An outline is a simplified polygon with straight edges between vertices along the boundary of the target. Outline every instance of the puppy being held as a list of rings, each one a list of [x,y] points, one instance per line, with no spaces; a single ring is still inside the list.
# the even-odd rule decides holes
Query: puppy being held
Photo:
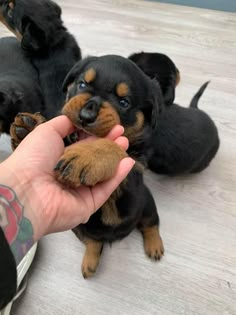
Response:
[[[63,24],[61,17],[62,12],[60,6],[56,3],[50,0],[0,0],[0,21],[9,28],[8,29],[14,33],[20,42],[23,51],[38,73],[39,83],[44,97],[45,109],[43,115],[49,119],[56,116],[59,112],[65,101],[65,94],[62,90],[62,86],[64,79],[75,63],[81,59],[81,51],[75,39],[67,30]]]
[[[208,166],[218,151],[220,142],[217,129],[212,119],[204,112],[198,108],[198,102],[209,82],[206,82],[199,90],[193,98],[188,109],[176,104],[166,107],[159,116],[157,120],[157,127],[153,134],[153,142],[154,152],[148,163],[149,168],[156,173],[174,175],[200,172]]]
[[[44,105],[43,98],[38,81],[38,76],[37,72],[24,55],[19,43],[14,37],[6,37],[0,39],[0,116],[0,133],[10,133],[10,126],[18,112],[26,111],[31,112],[44,111]]]
[[[157,117],[163,105],[162,94],[157,92],[160,88],[157,82],[150,79],[131,61],[119,56],[110,55],[99,57],[89,57],[76,64],[65,79],[64,87],[67,92],[67,102],[61,112],[68,116],[76,128],[76,135],[74,139],[79,140],[84,139],[89,135],[95,135],[101,138],[90,143],[88,142],[77,143],[67,148],[55,168],[55,175],[62,184],[72,187],[83,185],[92,186],[111,177],[114,173],[120,160],[126,156],[126,152],[112,142],[104,138],[117,123],[125,127],[125,136],[129,139],[130,145],[127,153],[137,160],[136,165],[125,180],[102,207],[91,217],[87,223],[78,226],[72,231],[87,245],[82,265],[82,273],[85,278],[91,277],[96,271],[104,243],[111,243],[127,236],[136,227],[140,230],[143,236],[145,252],[152,260],[159,260],[165,251],[159,232],[159,218],[154,200],[150,192],[144,183],[141,163],[145,163],[150,155],[152,128],[155,127]],[[29,131],[33,128],[28,125],[28,121],[38,123],[38,117],[31,115],[23,114],[17,117],[14,125],[12,125],[11,134],[15,144],[19,143],[18,130],[23,127]]]

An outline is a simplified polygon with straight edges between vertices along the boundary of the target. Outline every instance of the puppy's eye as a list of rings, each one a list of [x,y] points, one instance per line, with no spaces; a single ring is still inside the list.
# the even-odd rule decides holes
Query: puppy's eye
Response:
[[[85,89],[87,87],[87,83],[84,81],[80,81],[78,84],[79,89]]]
[[[130,102],[126,99],[121,99],[119,102],[120,106],[125,109],[126,109],[130,106]]]

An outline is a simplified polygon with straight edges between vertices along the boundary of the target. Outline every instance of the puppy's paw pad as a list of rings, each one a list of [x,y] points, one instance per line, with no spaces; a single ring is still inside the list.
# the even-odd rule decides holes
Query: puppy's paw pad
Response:
[[[41,124],[47,120],[39,113],[32,114],[28,113],[18,113],[16,117],[15,116],[14,124],[20,127],[22,127],[30,131],[31,131],[37,126]]]
[[[15,118],[14,122],[11,126],[10,131],[12,148],[15,149],[26,136],[37,126],[42,123],[46,121],[46,119],[39,113],[34,114],[26,113],[19,113]]]

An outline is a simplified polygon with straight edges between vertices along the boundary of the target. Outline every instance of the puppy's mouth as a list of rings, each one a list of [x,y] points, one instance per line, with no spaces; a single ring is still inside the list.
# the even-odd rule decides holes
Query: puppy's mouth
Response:
[[[100,104],[98,110],[94,113],[92,110],[90,113],[90,108],[86,108],[86,113],[81,116],[81,111],[85,108],[91,98],[91,94],[85,93],[84,94],[78,95],[69,100],[65,105],[62,111],[72,122],[76,129],[75,133],[71,136],[73,140],[80,141],[85,139],[90,136],[105,137],[111,130],[115,125],[120,124],[120,119],[118,114],[110,103],[105,101]]]
[[[92,134],[87,132],[87,131],[84,130],[77,127],[76,126],[76,130],[71,134],[67,137],[68,141],[72,144],[86,139],[90,137],[91,135],[92,137]]]

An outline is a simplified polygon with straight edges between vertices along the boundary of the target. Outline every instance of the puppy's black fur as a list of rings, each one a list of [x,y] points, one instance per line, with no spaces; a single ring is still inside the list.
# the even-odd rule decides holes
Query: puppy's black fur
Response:
[[[158,115],[162,109],[163,103],[162,96],[158,82],[149,78],[132,62],[128,59],[113,55],[98,57],[89,57],[75,65],[67,77],[64,84],[65,90],[68,86],[68,100],[77,95],[82,95],[88,93],[92,96],[83,107],[87,112],[70,113],[75,119],[73,122],[77,127],[82,125],[84,130],[90,130],[94,126],[99,129],[99,125],[96,125],[97,119],[100,110],[108,103],[119,116],[120,122],[125,127],[125,133],[130,141],[130,146],[128,150],[129,155],[138,161],[145,162],[151,153],[151,142],[152,128],[155,128]],[[79,225],[75,230],[87,238],[102,242],[112,242],[126,236],[136,227],[142,228],[155,226],[159,226],[159,218],[153,197],[144,183],[142,173],[139,169],[135,168],[129,174],[116,203],[117,210],[122,222],[117,225],[106,225],[102,220],[102,213],[100,209],[92,216],[86,224]],[[91,82],[86,82],[86,73],[92,69],[95,74]],[[123,91],[125,95],[120,96],[117,87],[122,83],[127,87],[127,91]],[[140,114],[144,116],[144,124],[137,124],[137,118]],[[77,110],[73,107],[73,111]]]
[[[10,126],[18,112],[30,111],[31,112],[44,111],[44,106],[42,94],[38,82],[38,74],[25,57],[18,41],[13,37],[8,37],[0,39],[0,133],[9,133]]]
[[[159,83],[163,94],[165,104],[170,105],[174,102],[175,96],[175,86],[179,83],[180,79],[180,75],[179,71],[173,61],[166,55],[159,53],[154,53],[143,52],[139,53],[135,53],[129,56],[129,59],[136,63],[142,70],[142,71],[152,79],[156,79]]]
[[[73,36],[66,29],[61,18],[61,8],[54,2],[50,0],[0,0],[1,11],[2,21],[18,38],[21,42],[21,46],[35,68],[38,72],[39,81],[44,96],[45,108],[44,115],[48,118],[54,117],[61,108],[65,100],[65,95],[62,91],[62,84],[68,72],[77,61],[81,59],[81,54],[80,49]]]
[[[161,90],[158,81],[150,79],[132,62],[125,58],[114,55],[108,55],[100,57],[89,57],[84,59],[75,65],[69,73],[64,82],[64,91],[70,86],[67,93],[68,100],[74,96],[87,91],[95,96],[99,95],[100,98],[108,100],[112,104],[119,115],[122,125],[126,128],[131,128],[137,121],[137,113],[142,112],[145,118],[145,121],[141,131],[136,133],[134,142],[130,139],[132,143],[129,148],[129,153],[145,165],[153,152],[151,142],[152,136],[152,132],[156,127],[157,119],[164,106]],[[95,81],[82,90],[79,88],[80,80],[83,80],[83,74],[90,68],[94,69],[97,73]],[[115,86],[124,81],[129,88],[129,92],[127,96],[123,98],[116,95]],[[126,108],[119,104],[124,100],[129,104],[123,104],[128,107]]]
[[[215,156],[218,150],[220,142],[217,129],[211,118],[204,112],[198,108],[198,101],[207,86],[209,82],[206,82],[200,89],[193,98],[188,109],[175,104],[166,108],[159,116],[157,119],[157,127],[153,134],[153,144],[154,152],[148,164],[149,168],[156,173],[175,175],[183,173],[195,173],[204,170]]]
[[[110,243],[123,238],[129,234],[135,227],[139,228],[143,235],[145,252],[152,259],[159,260],[164,252],[163,244],[159,232],[159,218],[154,200],[149,190],[144,184],[141,163],[146,164],[152,152],[152,130],[156,128],[157,117],[162,110],[163,102],[161,90],[157,81],[149,79],[132,61],[119,56],[110,55],[99,57],[89,57],[77,63],[69,73],[64,82],[64,89],[67,93],[67,102],[61,111],[72,121],[76,129],[76,140],[84,139],[85,134],[94,135],[104,138],[116,124],[122,124],[130,144],[128,151],[129,155],[136,159],[137,163],[125,180],[102,207],[94,214],[90,218],[86,224],[81,224],[73,229],[76,235],[86,243],[86,250],[82,265],[82,273],[85,278],[92,276],[98,264],[103,244],[106,242]],[[80,144],[68,148],[55,167],[56,177],[62,183],[74,187],[81,185],[93,185],[104,179],[104,173],[114,174],[110,172],[117,164],[116,154],[121,154],[119,160],[126,156],[125,152],[111,141],[100,139],[99,142],[84,145]],[[23,114],[17,116],[11,130],[12,139],[16,147],[22,139],[18,132],[24,128],[28,131],[43,121],[39,115]],[[104,151],[109,152],[109,156],[104,155]],[[96,150],[91,151],[95,146]]]

